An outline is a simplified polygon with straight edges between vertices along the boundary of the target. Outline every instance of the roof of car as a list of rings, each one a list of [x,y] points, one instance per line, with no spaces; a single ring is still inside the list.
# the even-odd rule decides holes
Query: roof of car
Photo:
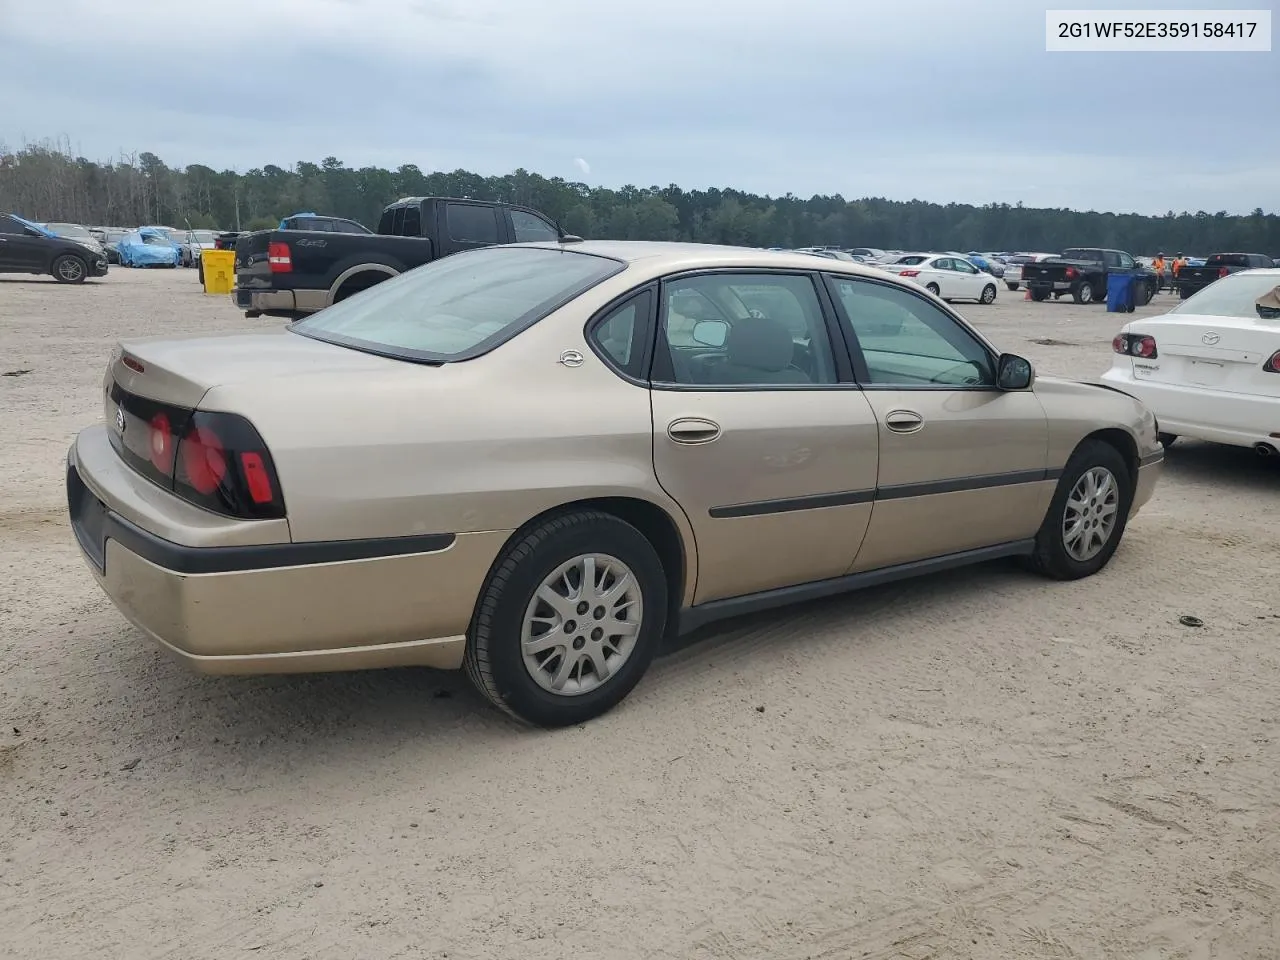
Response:
[[[646,262],[646,266],[661,267],[672,271],[710,266],[732,266],[810,269],[820,268],[829,272],[833,270],[874,277],[883,276],[882,272],[856,262],[829,258],[797,251],[776,251],[756,248],[683,242],[585,240],[560,243],[550,242],[518,244],[511,247],[555,249],[607,257],[629,263]]]

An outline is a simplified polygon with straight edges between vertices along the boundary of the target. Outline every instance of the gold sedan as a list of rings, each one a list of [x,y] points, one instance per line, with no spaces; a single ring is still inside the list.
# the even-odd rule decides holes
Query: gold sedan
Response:
[[[929,292],[877,270],[798,254],[696,245],[566,241],[496,247],[451,256],[388,281],[280,331],[125,341],[113,353],[104,382],[105,423],[81,431],[68,454],[67,492],[74,533],[94,575],[121,612],[162,647],[195,669],[212,673],[296,672],[415,665],[466,669],[482,693],[513,716],[546,726],[580,723],[618,704],[639,681],[665,634],[686,632],[710,621],[970,563],[1016,555],[1050,578],[1075,579],[1100,571],[1118,547],[1128,519],[1151,497],[1163,459],[1152,413],[1117,390],[1036,376],[1027,360],[998,350]]]

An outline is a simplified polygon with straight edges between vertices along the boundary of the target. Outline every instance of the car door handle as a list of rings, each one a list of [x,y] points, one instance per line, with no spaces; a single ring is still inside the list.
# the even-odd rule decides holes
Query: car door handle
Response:
[[[885,416],[884,421],[887,428],[897,433],[912,433],[921,429],[924,424],[923,416],[913,411],[907,410],[892,410]]]
[[[721,426],[713,421],[701,418],[681,418],[671,422],[668,426],[667,431],[669,438],[676,443],[685,444],[699,444],[712,442],[721,435]]]

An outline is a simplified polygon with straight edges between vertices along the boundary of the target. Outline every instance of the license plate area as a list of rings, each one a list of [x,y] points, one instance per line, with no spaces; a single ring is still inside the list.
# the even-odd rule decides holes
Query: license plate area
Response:
[[[1185,374],[1188,381],[1194,384],[1204,386],[1215,386],[1221,384],[1225,376],[1225,363],[1200,359],[1185,358]]]

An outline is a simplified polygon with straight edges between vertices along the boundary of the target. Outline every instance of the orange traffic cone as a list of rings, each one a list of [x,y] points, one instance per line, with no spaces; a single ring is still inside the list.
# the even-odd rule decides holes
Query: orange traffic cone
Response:
[[[1024,296],[1023,300],[1030,300],[1032,299],[1030,287],[1027,287]]]

